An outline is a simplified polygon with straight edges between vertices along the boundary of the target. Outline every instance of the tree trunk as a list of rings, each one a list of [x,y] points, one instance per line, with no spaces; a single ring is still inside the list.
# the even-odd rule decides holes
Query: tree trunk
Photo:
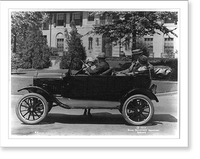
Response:
[[[132,25],[133,26],[132,29],[132,50],[136,49],[136,32],[135,19],[135,15],[133,12],[134,22]]]
[[[135,29],[133,29],[132,36],[132,50],[136,49],[136,33]]]
[[[16,34],[14,34],[14,42],[13,53],[16,53]]]

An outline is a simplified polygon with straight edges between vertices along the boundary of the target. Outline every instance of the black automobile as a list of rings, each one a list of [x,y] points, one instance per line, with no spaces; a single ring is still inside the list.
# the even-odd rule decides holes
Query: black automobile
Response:
[[[36,124],[42,121],[47,115],[50,110],[55,106],[59,106],[66,109],[118,109],[121,113],[127,122],[132,125],[143,125],[147,123],[152,117],[154,113],[154,108],[152,100],[159,101],[153,92],[156,86],[151,84],[151,73],[147,74],[140,74],[132,76],[118,76],[112,75],[112,68],[103,73],[99,75],[90,75],[80,74],[81,70],[74,74],[72,74],[71,68],[65,73],[57,73],[53,74],[43,73],[37,74],[33,79],[33,85],[23,88],[17,91],[27,90],[29,92],[21,97],[18,102],[16,106],[16,112],[17,116],[23,123],[28,124]]]

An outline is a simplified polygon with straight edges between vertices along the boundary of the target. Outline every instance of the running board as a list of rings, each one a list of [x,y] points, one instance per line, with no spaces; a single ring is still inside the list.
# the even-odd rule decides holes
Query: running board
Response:
[[[57,98],[63,105],[67,105],[68,106],[72,109],[119,109],[120,107],[119,102],[113,101],[106,101],[90,100],[82,100],[66,98]]]

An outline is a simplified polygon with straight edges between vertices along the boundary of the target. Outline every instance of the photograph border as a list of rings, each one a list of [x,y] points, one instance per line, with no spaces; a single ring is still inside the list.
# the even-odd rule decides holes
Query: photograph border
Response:
[[[74,138],[72,137],[67,138],[67,140],[73,140],[71,139],[78,140],[89,140],[87,139],[97,140],[101,139],[101,141],[106,140],[119,140],[121,139],[121,143],[123,143],[123,144],[119,146],[122,146],[124,143],[124,147],[127,143],[127,139],[130,139],[130,137],[121,138],[121,137],[122,136],[112,138],[108,137],[99,137],[98,135],[98,138],[94,137],[90,138],[86,137],[86,138],[81,136],[80,138],[76,136]],[[10,81],[10,37],[9,37],[8,38],[8,48],[9,52],[8,59],[8,80]],[[182,87],[179,86],[183,83],[178,80],[178,96],[179,98],[177,107],[179,108],[182,102],[179,102],[180,99],[181,101],[181,91]],[[181,40],[181,35],[182,37],[180,25],[181,21],[178,22],[179,32],[179,51],[180,53],[182,49],[183,50],[181,46],[180,48]],[[35,137],[37,138],[33,137],[32,139],[29,138],[31,137],[25,137],[19,139],[28,140],[37,139],[39,140],[44,139],[46,142],[49,138],[48,136],[46,139],[43,135],[41,138]],[[181,131],[180,131],[182,128],[180,122],[182,117],[181,110],[181,109],[178,109],[179,114],[178,117],[180,119],[179,124],[179,140],[181,136]],[[182,20],[181,13],[181,8],[178,8],[176,7],[176,9],[168,9],[165,8],[161,9],[155,9],[158,10],[171,10],[169,11],[176,10],[177,12],[177,9],[179,10],[179,14],[178,15],[180,19],[181,20]],[[10,108],[11,101],[10,97],[11,87],[10,82],[9,83],[8,100],[9,106]],[[182,61],[180,60],[182,55],[179,54],[178,57],[179,60],[178,65],[179,70],[182,65]],[[16,10],[16,8],[10,7],[10,5],[6,5],[9,13],[10,13],[11,10]],[[133,138],[131,138],[131,139],[142,140],[146,140],[146,137],[142,136],[141,137]],[[148,140],[152,140],[152,139],[156,140],[156,142],[160,139],[164,139],[161,137],[148,139],[150,138],[148,137],[147,136]],[[143,9],[140,8],[135,10],[140,10],[144,11],[149,10],[156,10],[151,8],[149,9]],[[180,70],[179,72],[178,70],[178,79],[180,79],[182,74]],[[71,9],[66,8],[69,10],[82,10],[78,8],[69,8]],[[169,139],[167,140],[171,139],[173,140],[175,139],[170,137],[168,138],[164,136],[165,139],[163,140]],[[54,9],[60,10],[64,10],[62,9],[53,7],[52,10],[56,10]],[[25,10],[28,8],[24,7],[26,8],[17,8],[18,11],[22,9]],[[12,140],[11,134],[7,135],[9,136],[8,139]],[[8,127],[8,132],[10,132],[10,124]],[[8,110],[8,116],[10,116],[10,110]],[[40,8],[37,11],[39,10],[44,11],[44,9]],[[108,10],[108,8],[104,8],[101,10]],[[84,8],[83,10],[89,10],[88,8]],[[8,25],[10,28],[10,23],[8,20]],[[59,140],[59,139],[63,139],[63,137],[59,138],[55,137]],[[128,8],[124,10],[130,10],[130,8]],[[15,140],[14,138],[15,142],[17,140],[20,138],[18,138]],[[113,10],[117,10],[115,7]],[[1,46],[2,44],[2,38],[1,40]],[[2,59],[2,53],[1,55],[1,61]],[[50,138],[54,140],[56,138]],[[11,16],[8,14],[9,18]],[[103,144],[104,146],[103,142],[99,145]],[[10,122],[10,119],[7,121]],[[1,64],[1,68],[2,70],[2,66]],[[164,144],[159,143],[162,145]],[[147,143],[145,146],[148,145]],[[30,10],[30,8],[27,9]],[[31,9],[34,10],[34,8]],[[9,30],[9,36],[10,32]],[[59,144],[63,145],[60,143],[59,143]],[[95,9],[90,9],[93,10]],[[2,123],[2,118],[1,121]],[[179,92],[180,90],[180,94]]]

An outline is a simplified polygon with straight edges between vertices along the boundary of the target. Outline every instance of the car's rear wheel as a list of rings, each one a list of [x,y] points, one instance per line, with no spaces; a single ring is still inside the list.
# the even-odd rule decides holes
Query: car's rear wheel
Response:
[[[143,125],[147,123],[152,117],[154,113],[154,107],[152,101],[147,97],[143,95],[139,94],[140,95],[133,95],[128,98],[124,103],[122,109],[122,114],[124,118],[129,124],[134,125]]]
[[[42,121],[46,116],[48,112],[49,108],[48,109],[48,104],[45,98],[39,94],[35,93],[30,93],[25,95],[20,98],[18,103],[16,106],[16,114],[17,116],[23,123],[28,124],[36,124]]]

